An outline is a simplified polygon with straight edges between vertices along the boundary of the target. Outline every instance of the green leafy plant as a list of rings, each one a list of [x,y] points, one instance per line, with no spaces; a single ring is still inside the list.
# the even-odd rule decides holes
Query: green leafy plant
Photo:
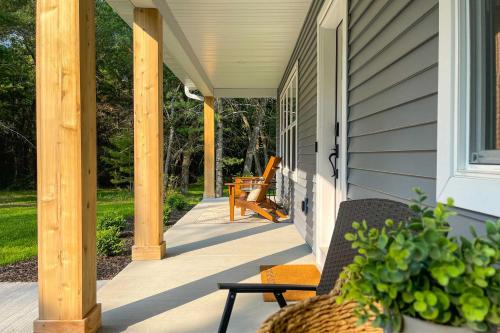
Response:
[[[366,221],[353,223],[354,232],[346,234],[346,238],[358,252],[352,264],[345,267],[340,277],[346,281],[341,289],[341,295],[336,302],[353,301],[359,303],[356,312],[361,324],[374,317],[374,325],[380,327],[390,327],[398,333],[401,328],[403,315],[449,326],[467,326],[476,331],[485,332],[495,325],[500,324],[500,272],[497,265],[500,257],[500,220],[496,222],[486,221],[487,236],[479,237],[475,230],[471,227],[472,239],[448,237],[451,228],[447,220],[456,213],[452,212],[453,200],[449,199],[446,205],[439,203],[435,209],[425,207],[424,202],[427,197],[420,189],[414,189],[419,197],[410,206],[416,215],[407,221],[397,222],[387,219],[385,227],[380,230],[368,228]]]
[[[176,210],[183,210],[187,208],[189,204],[185,196],[180,193],[176,192],[172,192],[167,194],[166,199],[166,206],[169,206],[171,209]]]
[[[99,230],[103,230],[111,228],[117,228],[120,232],[121,230],[122,232],[126,225],[126,217],[121,214],[117,213],[109,213],[99,218],[97,222],[97,229]]]
[[[122,253],[124,249],[124,242],[119,236],[120,232],[118,228],[114,227],[111,227],[106,229],[100,230],[97,231],[96,240],[97,248],[97,252],[102,255],[107,256],[113,256],[118,255]]]
[[[169,221],[171,213],[171,207],[167,205],[164,205],[163,212],[163,221],[164,225],[167,225]]]

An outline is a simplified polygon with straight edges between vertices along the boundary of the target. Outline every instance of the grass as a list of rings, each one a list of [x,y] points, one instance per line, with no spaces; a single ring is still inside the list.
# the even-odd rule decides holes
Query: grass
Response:
[[[29,259],[37,255],[37,234],[36,211],[36,195],[35,191],[18,191],[4,192],[0,191],[0,266],[9,264]],[[127,190],[105,189],[99,189],[97,195],[97,218],[112,212],[122,214],[126,216],[133,216],[134,212],[133,194]],[[203,183],[199,182],[191,185],[189,191],[186,195],[187,200],[190,205],[194,205],[198,203],[203,196]]]

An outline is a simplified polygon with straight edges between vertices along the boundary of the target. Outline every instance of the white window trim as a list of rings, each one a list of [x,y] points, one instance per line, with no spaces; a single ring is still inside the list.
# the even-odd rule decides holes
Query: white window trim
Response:
[[[280,125],[279,129],[280,141],[280,154],[283,159],[281,171],[283,175],[284,175],[296,182],[298,179],[297,174],[298,176],[298,125],[299,111],[298,104],[299,106],[298,67],[298,61],[297,61],[291,71],[284,85],[279,98],[280,112]],[[283,99],[285,99],[290,86],[294,79],[296,84],[295,91],[296,94],[295,99],[295,119],[293,123],[287,124],[283,129],[283,106],[284,108]],[[295,137],[296,141],[295,150],[295,169],[293,172],[285,162],[285,149],[284,134],[288,131],[292,132],[292,127],[295,127]],[[286,156],[286,159],[290,158],[292,156]],[[287,164],[291,164],[290,160]],[[289,142],[289,146],[292,147],[292,146]]]
[[[468,28],[461,25],[465,10],[465,0],[449,0],[440,2],[439,11],[439,64],[438,109],[437,158],[436,200],[443,203],[450,197],[454,198],[456,206],[462,208],[500,217],[500,166],[472,165],[468,164],[468,136],[463,134],[468,132],[467,116],[469,101],[469,58],[466,54],[468,47]]]

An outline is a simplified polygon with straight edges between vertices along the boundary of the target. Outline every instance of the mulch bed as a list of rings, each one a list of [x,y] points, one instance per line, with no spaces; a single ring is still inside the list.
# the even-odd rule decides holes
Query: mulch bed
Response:
[[[113,278],[131,262],[131,248],[133,244],[133,220],[132,218],[127,221],[126,227],[121,236],[125,242],[125,249],[122,255],[110,257],[102,256],[97,256],[97,280],[109,280]],[[0,266],[0,282],[36,282],[38,279],[37,267],[38,267],[37,257],[35,257],[27,260],[4,266]],[[179,221],[192,207],[189,207],[185,210],[172,212],[168,223],[164,228],[165,231],[169,229]]]

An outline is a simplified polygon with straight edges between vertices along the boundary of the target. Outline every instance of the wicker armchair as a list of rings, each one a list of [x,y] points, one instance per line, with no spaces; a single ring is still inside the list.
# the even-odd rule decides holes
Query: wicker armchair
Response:
[[[323,270],[320,281],[319,286],[263,284],[219,283],[219,289],[224,289],[229,291],[228,296],[219,329],[219,333],[226,332],[236,296],[239,293],[263,293],[265,292],[274,294],[280,307],[284,308],[287,304],[283,296],[283,293],[290,290],[302,290],[315,291],[318,296],[325,295],[325,299],[328,303],[327,296],[332,291],[341,271],[343,267],[351,263],[357,251],[351,248],[351,244],[343,236],[348,232],[352,232],[352,222],[366,220],[370,227],[378,228],[382,228],[387,219],[392,219],[396,221],[400,221],[405,220],[411,217],[412,213],[408,206],[402,203],[383,199],[364,199],[362,200],[354,200],[342,202],[340,206],[333,234]]]

